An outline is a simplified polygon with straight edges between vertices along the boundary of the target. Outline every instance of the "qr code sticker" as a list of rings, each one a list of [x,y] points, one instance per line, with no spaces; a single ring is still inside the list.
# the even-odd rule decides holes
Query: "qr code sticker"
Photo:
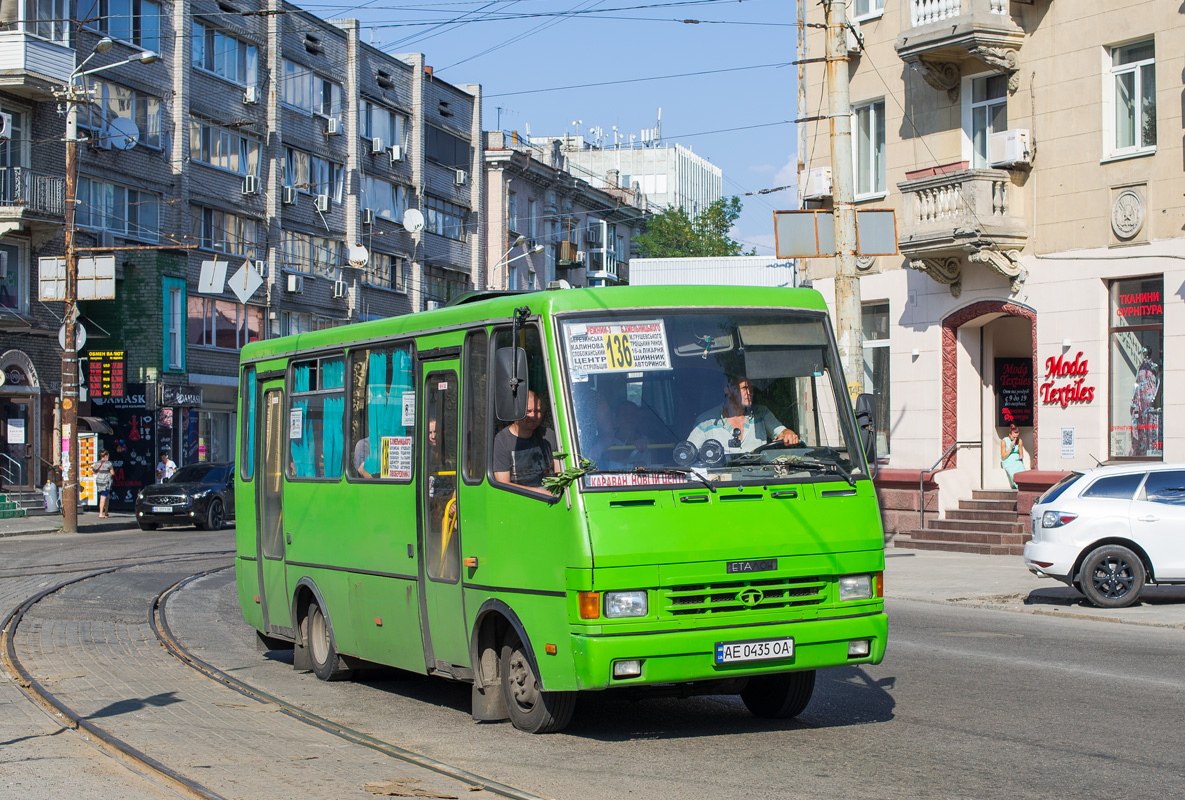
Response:
[[[1074,431],[1066,429],[1061,431],[1062,439],[1062,446],[1070,446],[1074,444]]]

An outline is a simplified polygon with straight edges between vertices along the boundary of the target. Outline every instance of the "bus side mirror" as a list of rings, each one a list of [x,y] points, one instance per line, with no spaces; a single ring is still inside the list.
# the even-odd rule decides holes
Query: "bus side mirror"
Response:
[[[858,428],[861,446],[866,458],[871,477],[875,477],[877,470],[875,398],[873,394],[864,393],[857,396],[855,407],[855,416]]]
[[[495,358],[494,393],[496,418],[503,422],[514,422],[522,419],[526,416],[528,399],[527,358],[525,350],[519,347],[504,347],[496,349]]]

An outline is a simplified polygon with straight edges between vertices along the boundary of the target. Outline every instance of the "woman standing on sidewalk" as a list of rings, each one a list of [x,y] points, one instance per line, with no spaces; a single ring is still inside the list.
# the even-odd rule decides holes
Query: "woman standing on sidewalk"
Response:
[[[99,514],[100,519],[109,517],[108,508],[113,479],[112,467],[107,450],[101,450],[99,456],[99,460],[94,466],[96,490],[98,496]]]

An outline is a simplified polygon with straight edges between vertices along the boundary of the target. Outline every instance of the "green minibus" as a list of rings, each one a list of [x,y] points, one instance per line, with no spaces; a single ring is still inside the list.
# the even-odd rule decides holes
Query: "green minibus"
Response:
[[[235,565],[241,610],[265,649],[293,648],[293,665],[326,680],[342,679],[360,665],[379,664],[471,683],[474,719],[505,720],[530,733],[561,730],[570,721],[579,692],[630,690],[678,695],[737,694],[755,716],[796,717],[811,700],[817,668],[880,663],[886,647],[883,534],[873,482],[876,437],[871,396],[849,399],[825,302],[815,290],[730,287],[620,287],[467,295],[440,309],[252,343],[242,349]]]

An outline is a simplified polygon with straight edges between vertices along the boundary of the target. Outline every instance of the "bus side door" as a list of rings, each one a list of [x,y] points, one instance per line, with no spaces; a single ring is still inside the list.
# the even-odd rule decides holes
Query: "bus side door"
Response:
[[[421,611],[428,668],[452,672],[449,665],[468,666],[470,662],[461,583],[461,531],[458,512],[459,400],[460,396],[459,365],[457,361],[433,361],[422,365],[422,401],[416,433],[421,437],[422,468],[417,471],[419,489]]]
[[[259,467],[256,483],[257,501],[257,542],[259,587],[265,631],[291,638],[295,636],[286,581],[285,548],[282,507],[285,437],[283,388],[280,383],[262,387],[263,402],[259,404],[259,419],[256,426],[260,439],[258,463]]]

